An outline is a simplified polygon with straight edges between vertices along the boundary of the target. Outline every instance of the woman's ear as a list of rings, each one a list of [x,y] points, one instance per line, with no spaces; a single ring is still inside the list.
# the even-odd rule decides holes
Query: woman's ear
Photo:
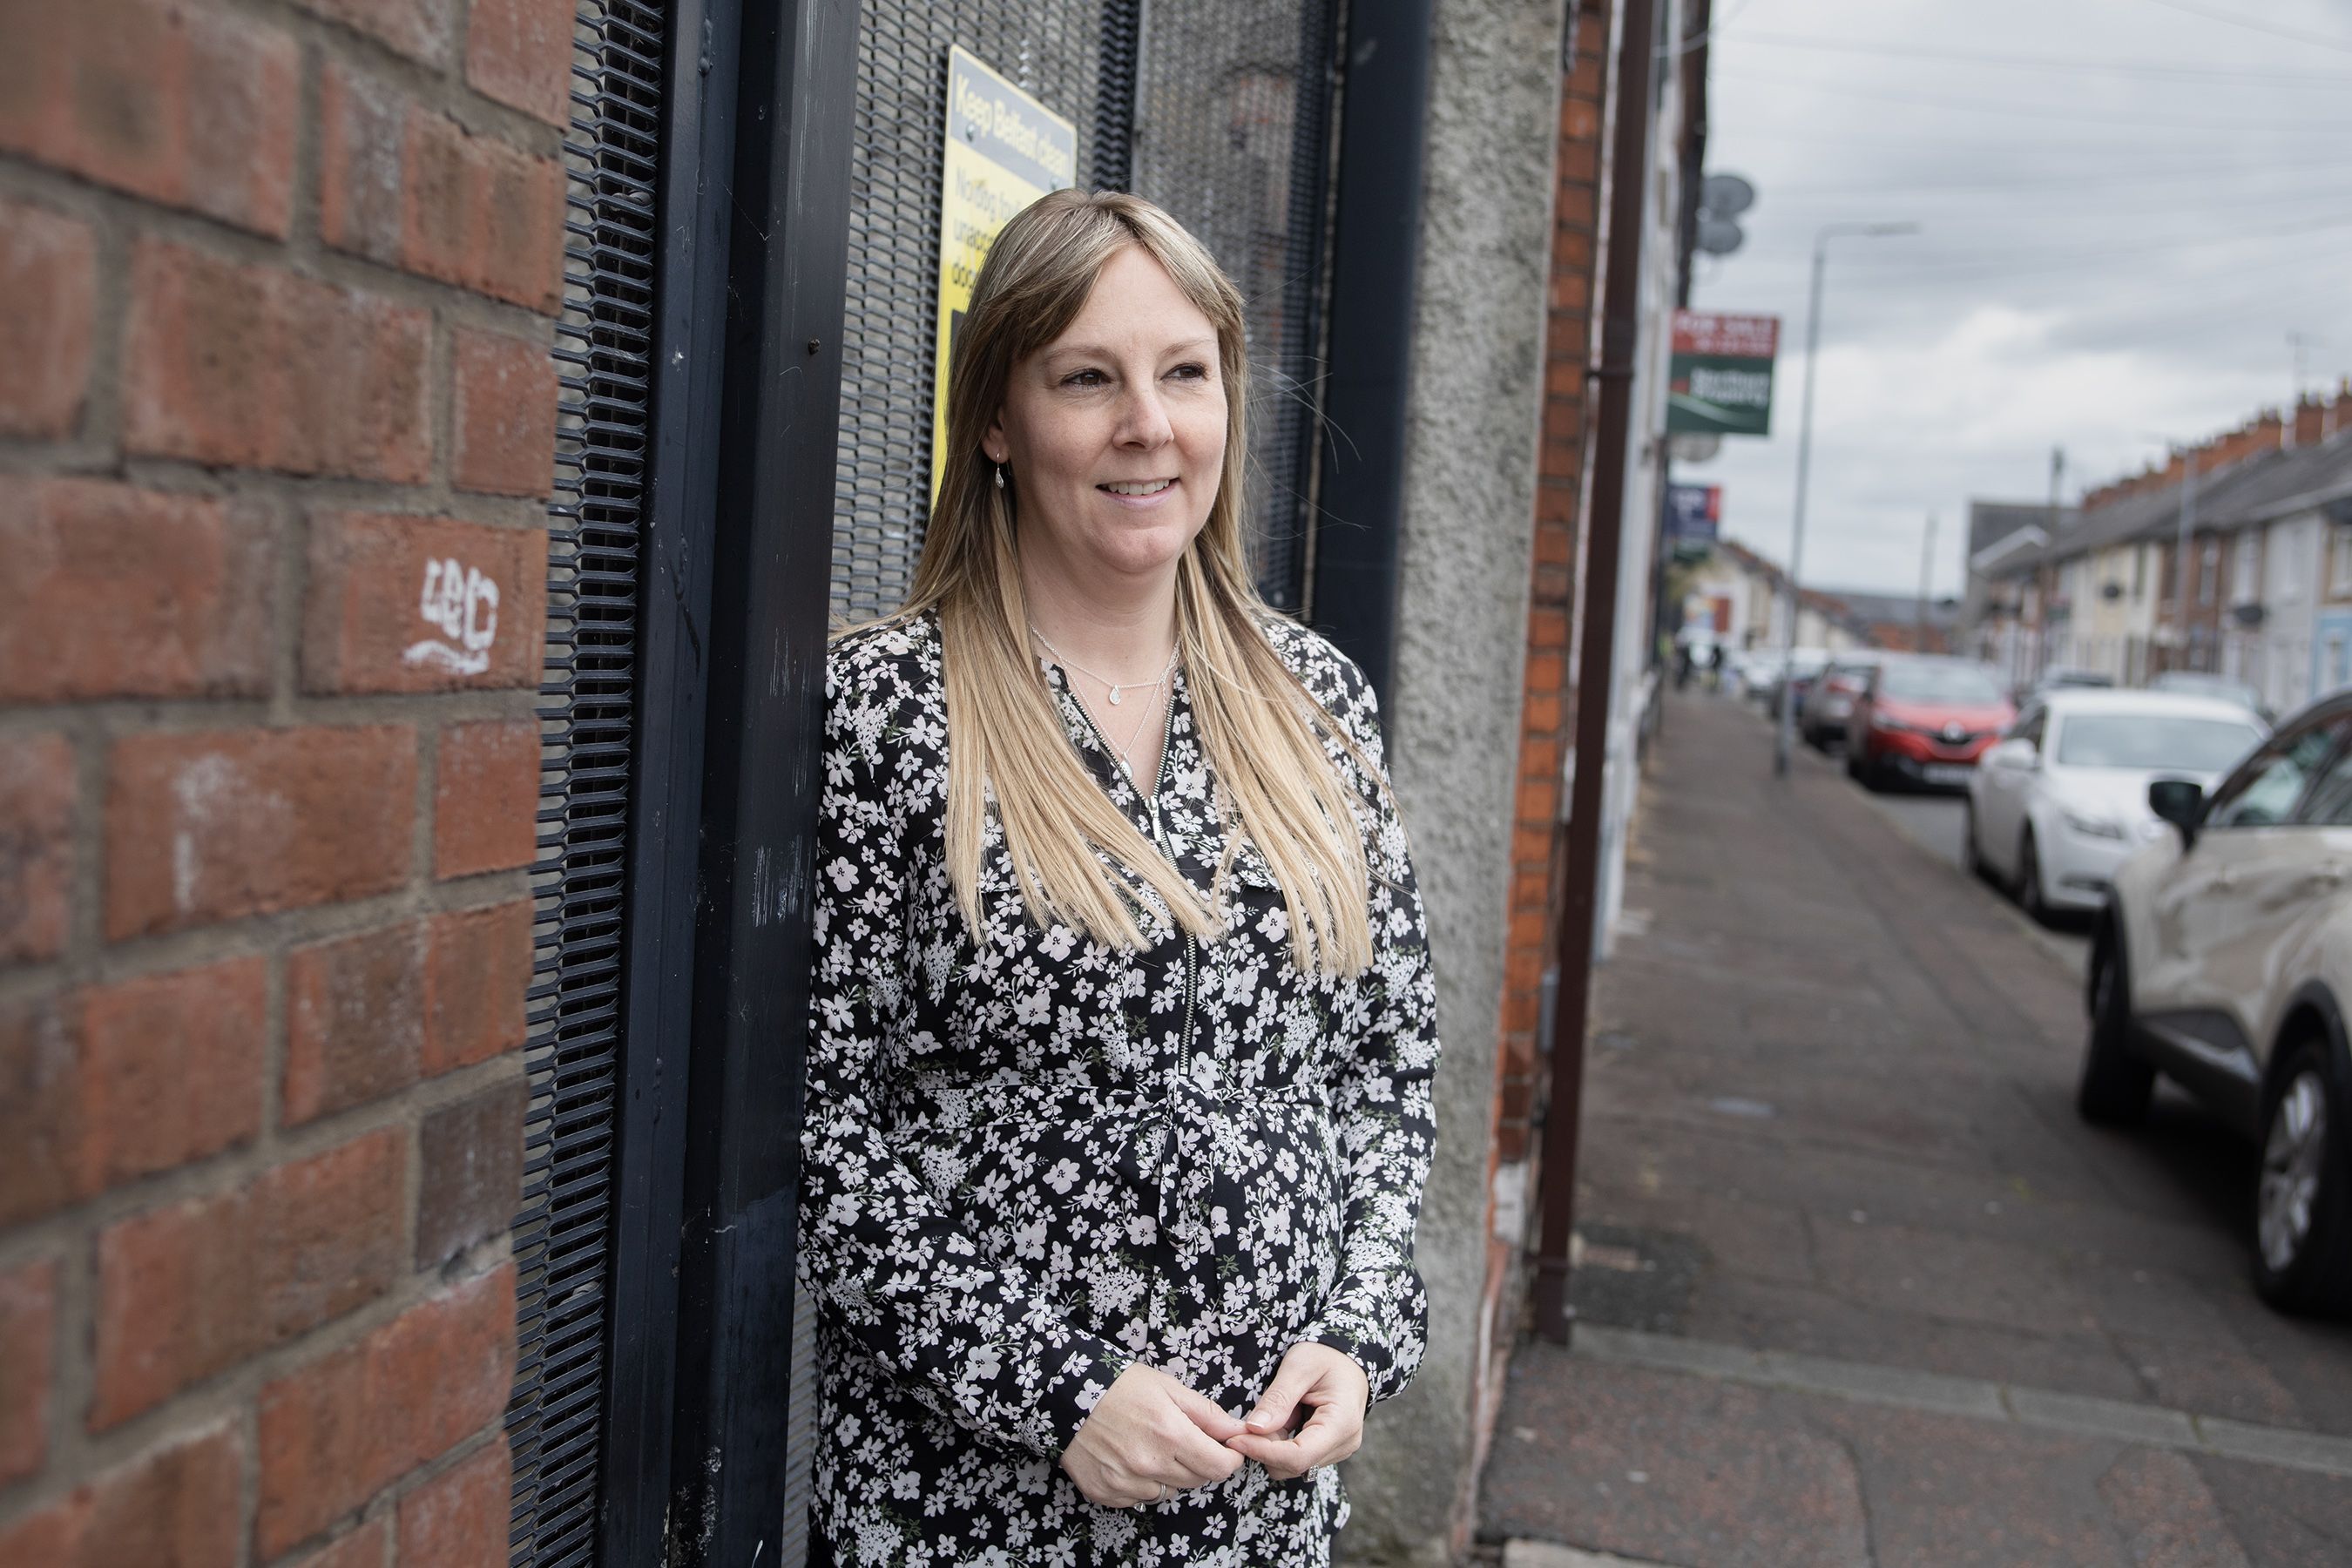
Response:
[[[1002,465],[1009,459],[1009,444],[1004,431],[1003,416],[1000,412],[984,432],[982,447],[984,455],[990,462]]]

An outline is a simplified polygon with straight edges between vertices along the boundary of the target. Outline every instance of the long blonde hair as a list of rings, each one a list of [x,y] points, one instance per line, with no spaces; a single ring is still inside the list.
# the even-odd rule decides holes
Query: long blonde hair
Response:
[[[1121,866],[1155,892],[1181,927],[1205,942],[1225,934],[1218,902],[1242,834],[1259,847],[1286,899],[1294,959],[1303,970],[1351,974],[1370,963],[1367,854],[1353,808],[1364,802],[1324,748],[1334,738],[1377,788],[1378,769],[1278,657],[1261,626],[1273,613],[1253,587],[1244,539],[1247,372],[1242,298],[1203,247],[1160,208],[1130,194],[1063,191],[1044,197],[1013,217],[993,241],[953,352],[944,472],[910,592],[893,622],[936,611],[940,627],[950,750],[944,857],[959,905],[974,931],[981,928],[979,878],[988,799],[992,797],[1022,895],[1038,923],[1064,922],[1113,946],[1144,947],[1134,889],[1114,869]],[[1096,784],[1069,742],[1030,643],[1019,566],[1018,493],[997,486],[981,441],[1002,407],[1014,365],[1055,341],[1079,313],[1105,264],[1130,244],[1149,252],[1215,328],[1228,415],[1220,483],[1204,525],[1178,563],[1176,633],[1200,742],[1221,789],[1226,842],[1210,898],[1205,900]]]

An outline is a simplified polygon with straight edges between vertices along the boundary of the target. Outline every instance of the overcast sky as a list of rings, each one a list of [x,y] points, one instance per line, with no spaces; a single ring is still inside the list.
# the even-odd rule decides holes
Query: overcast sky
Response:
[[[1694,308],[1782,318],[1772,437],[1728,438],[1714,462],[1678,465],[1676,479],[1724,486],[1724,532],[1786,563],[1793,506],[1808,268],[1815,233],[1825,223],[1912,220],[1918,237],[1832,240],[1822,326],[1804,578],[1810,584],[1916,592],[1926,517],[1937,514],[1936,592],[1958,590],[1968,499],[2045,498],[2053,447],[2066,451],[2066,498],[2138,467],[2161,450],[2153,437],[2215,434],[2289,398],[2295,380],[2291,332],[2309,335],[2305,386],[2335,386],[2352,356],[2352,0],[1716,0],[1708,170],[1745,174],[1759,189],[1740,251],[1698,263]]]

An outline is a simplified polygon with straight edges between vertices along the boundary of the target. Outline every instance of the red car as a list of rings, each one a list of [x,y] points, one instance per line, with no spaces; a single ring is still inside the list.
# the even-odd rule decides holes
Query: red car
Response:
[[[1874,790],[1899,781],[1930,787],[1964,788],[1981,753],[1998,740],[2015,717],[2015,709],[1990,674],[1979,664],[1959,658],[1917,657],[1888,659],[1877,667],[1853,704],[1846,732],[1846,764],[1849,774]]]

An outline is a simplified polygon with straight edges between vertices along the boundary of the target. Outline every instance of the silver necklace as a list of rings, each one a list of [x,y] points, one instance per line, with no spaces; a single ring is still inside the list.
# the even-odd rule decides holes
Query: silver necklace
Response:
[[[1114,706],[1121,705],[1121,691],[1148,686],[1156,687],[1166,680],[1176,666],[1178,653],[1172,647],[1167,666],[1151,681],[1114,682],[1077,663],[1062,653],[1032,624],[1031,632],[1058,663],[1088,676],[1108,689],[1108,703]]]

